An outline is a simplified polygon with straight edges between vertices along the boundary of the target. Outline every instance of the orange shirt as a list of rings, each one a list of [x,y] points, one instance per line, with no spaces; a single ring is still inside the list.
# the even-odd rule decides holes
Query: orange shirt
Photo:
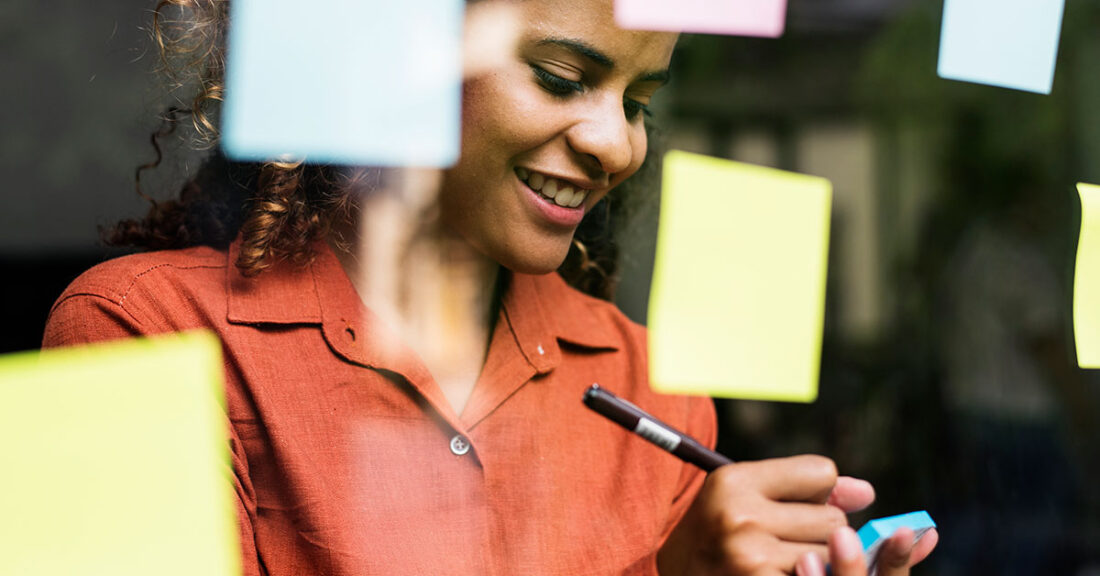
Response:
[[[223,341],[227,400],[245,573],[296,576],[430,575],[655,574],[654,553],[700,489],[703,474],[584,408],[583,391],[594,381],[712,446],[716,435],[713,406],[709,399],[657,395],[647,388],[646,332],[611,305],[574,291],[557,276],[512,275],[483,370],[463,413],[455,414],[415,352],[394,343],[395,336],[366,310],[331,249],[319,242],[315,261],[302,268],[283,263],[253,278],[242,277],[232,263],[236,254],[205,247],[127,256],[97,266],[77,279],[56,302],[49,319],[43,345],[58,346],[203,327],[214,330]]]

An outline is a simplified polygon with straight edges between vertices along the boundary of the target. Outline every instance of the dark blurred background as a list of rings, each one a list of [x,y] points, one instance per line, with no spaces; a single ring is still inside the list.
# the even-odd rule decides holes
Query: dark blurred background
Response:
[[[720,400],[721,450],[737,460],[813,452],[835,457],[843,473],[869,478],[878,488],[879,502],[852,522],[926,508],[940,524],[942,545],[918,574],[1100,574],[1100,492],[1091,487],[1100,470],[1100,439],[1093,415],[1100,406],[1100,383],[1093,373],[1075,368],[1071,318],[1073,266],[1080,210],[1073,187],[1077,181],[1100,182],[1100,1],[1068,0],[1054,88],[1049,97],[939,79],[935,74],[942,0],[791,0],[787,34],[779,40],[699,36],[685,37],[674,64],[674,81],[654,107],[668,146],[827,177],[834,183],[834,212],[820,399],[811,406]],[[97,228],[144,212],[147,205],[134,191],[134,170],[155,156],[148,140],[164,107],[171,103],[152,72],[158,65],[146,42],[149,3],[10,0],[0,7],[0,76],[8,80],[0,94],[0,176],[6,187],[0,206],[1,353],[37,347],[49,306],[69,281],[91,265],[116,253],[98,243]],[[624,277],[618,303],[632,317],[644,321],[657,214],[651,214],[624,240]],[[176,153],[144,186],[168,197],[201,155]]]

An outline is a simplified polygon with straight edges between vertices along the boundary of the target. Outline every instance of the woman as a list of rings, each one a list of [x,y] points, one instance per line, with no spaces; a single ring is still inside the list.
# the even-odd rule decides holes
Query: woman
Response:
[[[157,207],[145,221],[120,226],[117,238],[171,250],[129,256],[97,266],[71,285],[51,312],[44,344],[51,346],[202,327],[214,330],[223,341],[234,473],[245,574],[804,574],[824,574],[823,559],[830,558],[837,576],[865,574],[864,559],[843,513],[868,505],[874,495],[866,482],[838,477],[830,460],[811,456],[727,466],[707,477],[584,410],[581,395],[593,380],[712,445],[716,435],[713,408],[708,399],[659,396],[646,386],[645,334],[608,303],[582,294],[553,273],[567,257],[582,218],[643,165],[647,150],[644,109],[664,80],[677,37],[673,34],[619,30],[613,23],[611,0],[528,0],[515,3],[521,14],[520,44],[508,63],[465,82],[462,158],[442,176],[437,203],[429,203],[439,228],[412,235],[401,254],[382,250],[392,198],[370,171],[347,173],[315,166],[230,164],[215,156],[185,189],[180,202]],[[413,285],[375,283],[378,262],[406,257],[410,263],[441,262],[462,274],[446,279],[442,305]],[[223,1],[174,0],[184,8],[186,31],[217,39],[226,15]],[[912,533],[902,533],[883,549],[879,574],[904,574],[934,546],[933,536],[912,552]],[[202,126],[208,101],[219,96],[221,45],[215,41],[207,66],[195,119]],[[579,252],[576,283],[600,292],[601,268]],[[165,50],[195,50],[196,46],[169,38]],[[432,348],[440,333],[451,336],[443,353]],[[243,193],[248,198],[242,214],[231,208]]]

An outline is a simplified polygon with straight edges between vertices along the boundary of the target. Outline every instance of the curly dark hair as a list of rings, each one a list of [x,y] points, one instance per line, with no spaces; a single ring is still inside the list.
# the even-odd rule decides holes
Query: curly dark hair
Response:
[[[328,233],[337,218],[347,214],[352,205],[350,189],[378,185],[378,170],[288,162],[245,163],[230,161],[215,150],[172,200],[159,202],[142,192],[141,175],[159,166],[163,158],[161,141],[188,118],[195,136],[193,146],[200,149],[217,147],[218,131],[214,119],[224,92],[224,49],[229,0],[160,0],[152,13],[151,36],[160,58],[161,70],[168,79],[171,91],[189,94],[189,105],[170,108],[162,117],[162,126],[150,136],[156,159],[137,168],[135,179],[138,194],[152,205],[144,218],[121,221],[103,234],[107,244],[151,250],[207,245],[224,248],[240,235],[242,247],[235,265],[246,275],[256,275],[278,260],[309,261],[313,242]],[[558,273],[582,292],[610,300],[616,287],[619,255],[615,240],[617,230],[624,230],[640,205],[651,205],[653,195],[646,193],[647,184],[654,182],[658,161],[653,130],[647,126],[650,137],[649,152],[640,172],[595,206],[578,228],[572,246]]]

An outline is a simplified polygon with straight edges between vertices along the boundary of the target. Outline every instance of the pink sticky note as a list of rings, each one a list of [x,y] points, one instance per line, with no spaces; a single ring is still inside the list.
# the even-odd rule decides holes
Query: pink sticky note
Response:
[[[779,37],[784,33],[787,4],[787,0],[615,0],[615,19],[622,28],[714,34],[768,37]]]

